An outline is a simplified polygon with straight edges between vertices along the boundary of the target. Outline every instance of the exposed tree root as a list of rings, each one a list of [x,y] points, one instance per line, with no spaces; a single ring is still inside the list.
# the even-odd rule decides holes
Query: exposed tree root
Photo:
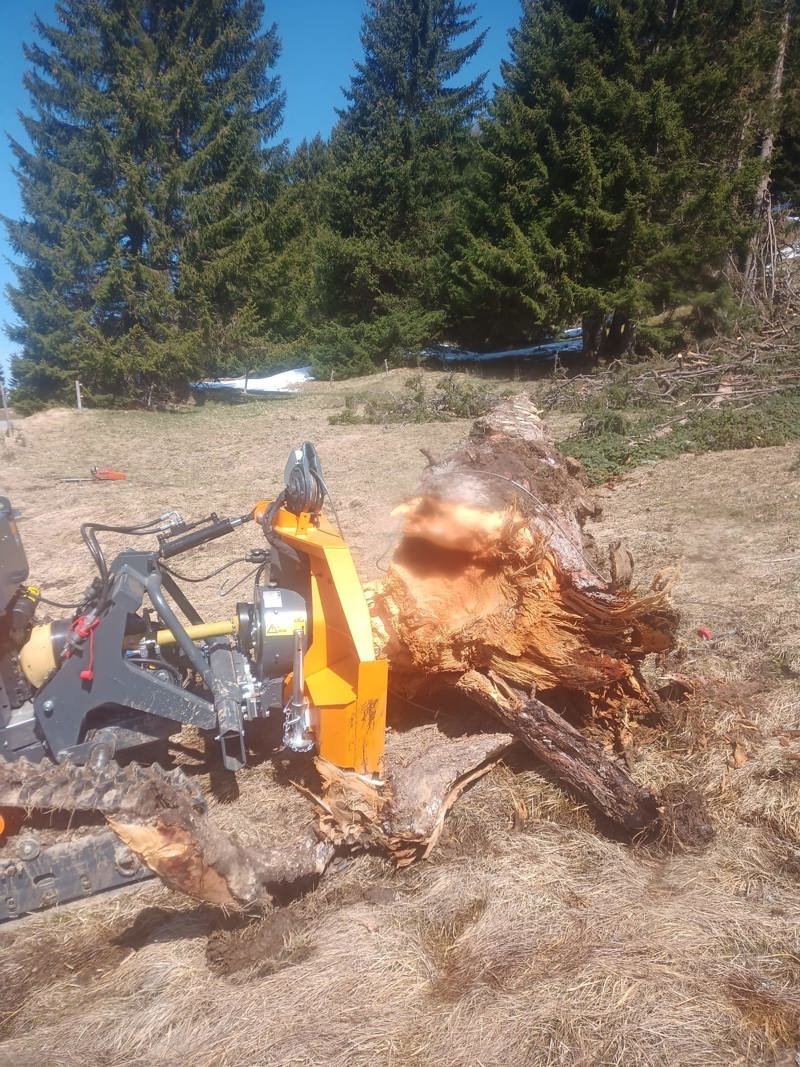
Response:
[[[133,764],[121,769],[111,762],[100,771],[71,764],[33,764],[24,759],[8,763],[0,760],[0,806],[33,810],[97,811],[103,813],[114,831],[165,884],[201,901],[236,908],[267,902],[278,888],[301,883],[320,874],[333,856],[333,845],[319,839],[310,826],[291,849],[255,849],[246,847],[216,827],[205,814],[205,803],[199,791],[178,769],[168,773],[156,765],[145,768]]]
[[[474,671],[465,674],[459,679],[458,688],[493,715],[525,744],[554,776],[595,810],[632,834],[648,829],[655,829],[659,819],[658,801],[652,793],[632,780],[622,766],[609,758],[600,746],[587,738],[543,702],[514,692],[497,680],[492,680]]]
[[[454,738],[446,736],[434,724],[388,735],[384,779],[376,781],[318,759],[316,763],[323,781],[322,796],[303,790],[319,809],[321,832],[332,842],[351,847],[376,847],[390,854],[399,867],[428,856],[440,837],[447,813],[467,786],[490,770],[514,740],[507,734],[479,734]]]

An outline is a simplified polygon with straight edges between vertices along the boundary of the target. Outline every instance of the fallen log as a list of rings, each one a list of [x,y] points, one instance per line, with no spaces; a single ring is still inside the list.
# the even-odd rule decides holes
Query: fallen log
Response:
[[[525,697],[509,690],[499,682],[476,672],[468,672],[458,680],[457,687],[473,701],[488,710],[531,750],[539,762],[573,793],[591,805],[594,809],[629,833],[634,834],[653,828],[659,817],[658,802],[652,793],[632,780],[623,768],[607,756],[602,747],[590,740],[544,703],[532,696]]]
[[[406,697],[454,686],[520,738],[563,784],[628,831],[637,832],[657,821],[657,800],[603,754],[603,748],[624,747],[657,706],[639,668],[647,655],[674,647],[677,616],[668,599],[668,580],[660,574],[642,593],[631,589],[632,559],[621,546],[614,546],[607,579],[585,545],[581,527],[598,509],[578,462],[561,455],[529,400],[516,396],[476,422],[465,444],[443,462],[430,464],[416,496],[398,509],[405,522],[385,579],[371,591],[371,608],[377,640],[391,664],[391,686]]]

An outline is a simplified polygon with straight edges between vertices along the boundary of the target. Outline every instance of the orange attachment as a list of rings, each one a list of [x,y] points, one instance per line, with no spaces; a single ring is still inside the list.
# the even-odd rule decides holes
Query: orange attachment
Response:
[[[252,510],[252,518],[257,524],[262,525],[266,516],[267,511],[272,502],[268,500],[261,500],[256,503]]]
[[[388,682],[388,662],[375,658],[370,616],[360,581],[347,544],[335,529],[322,517],[312,523],[309,514],[296,516],[281,508],[274,522],[274,530],[287,544],[308,558],[310,566],[312,638],[304,659],[306,688],[312,705],[312,724],[317,736],[320,756],[339,766],[365,773],[377,773],[383,756]],[[256,521],[265,514],[268,502],[260,502],[252,511]]]

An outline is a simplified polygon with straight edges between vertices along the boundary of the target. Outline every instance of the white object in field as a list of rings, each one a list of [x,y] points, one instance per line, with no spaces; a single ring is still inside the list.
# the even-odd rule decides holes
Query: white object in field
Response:
[[[291,392],[303,383],[312,379],[310,367],[303,367],[264,377],[245,377],[226,379],[208,380],[201,383],[202,388],[244,390],[246,385],[247,393],[270,392]]]

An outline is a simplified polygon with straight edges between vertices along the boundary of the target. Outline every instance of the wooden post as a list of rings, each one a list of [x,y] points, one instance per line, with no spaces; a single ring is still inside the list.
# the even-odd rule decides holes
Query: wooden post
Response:
[[[1,398],[6,424],[6,428],[5,432],[7,436],[11,436],[13,431],[12,423],[8,407],[6,390],[4,381],[0,377],[0,400]]]
[[[388,360],[384,358],[384,366],[385,372],[388,376],[389,373]]]
[[[249,374],[249,370],[246,370],[244,377],[244,384],[243,395],[247,396],[248,392]]]
[[[76,379],[75,382],[76,393],[77,409],[78,411],[82,411],[82,401],[81,386],[80,381]]]

